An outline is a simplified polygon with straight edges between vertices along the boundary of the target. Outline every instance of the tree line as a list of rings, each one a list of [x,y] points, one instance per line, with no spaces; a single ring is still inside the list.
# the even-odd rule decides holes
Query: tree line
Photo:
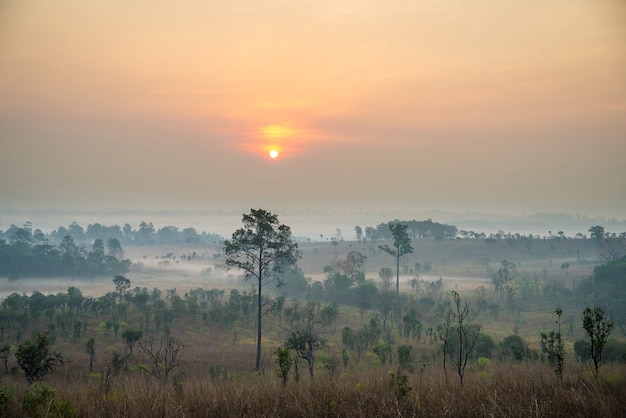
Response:
[[[198,232],[194,227],[180,228],[173,226],[164,226],[158,229],[150,222],[142,221],[136,230],[128,222],[122,226],[116,225],[109,226],[98,223],[89,224],[86,228],[74,221],[68,227],[60,226],[48,233],[44,233],[40,228],[33,229],[32,222],[27,222],[21,226],[12,225],[5,231],[0,230],[0,240],[9,241],[19,240],[32,242],[38,244],[47,243],[60,244],[66,236],[70,236],[79,245],[91,244],[99,238],[105,242],[110,239],[114,239],[123,245],[130,246],[219,243],[224,239],[218,234],[203,232]]]
[[[10,280],[14,280],[24,277],[68,277],[81,276],[85,277],[108,276],[125,273],[129,270],[131,263],[129,259],[123,259],[123,249],[118,239],[110,238],[105,242],[98,237],[89,248],[78,245],[70,235],[65,235],[57,245],[51,244],[36,232],[32,233],[29,227],[22,227],[14,230],[7,241],[0,239],[0,276],[5,276]]]

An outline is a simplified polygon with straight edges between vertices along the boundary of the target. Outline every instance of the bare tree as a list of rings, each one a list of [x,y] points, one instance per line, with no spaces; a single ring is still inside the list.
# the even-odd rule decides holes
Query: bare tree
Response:
[[[163,332],[158,342],[153,335],[145,341],[138,344],[143,353],[148,357],[151,367],[143,367],[143,369],[162,382],[167,383],[172,372],[176,369],[180,367],[184,345],[172,335],[169,329]]]
[[[464,374],[469,357],[474,348],[480,333],[480,325],[471,322],[469,303],[466,301],[462,304],[459,293],[453,290],[452,294],[455,307],[454,318],[456,325],[456,330],[458,337],[458,354],[454,360],[460,380],[461,385],[463,384]]]

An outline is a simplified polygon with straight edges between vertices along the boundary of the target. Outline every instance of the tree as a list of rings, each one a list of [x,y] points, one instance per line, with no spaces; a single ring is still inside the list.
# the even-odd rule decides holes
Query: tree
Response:
[[[120,300],[123,300],[125,293],[128,288],[130,288],[131,284],[130,280],[128,279],[122,275],[116,275],[113,280],[114,283],[116,288],[116,291],[119,295]]]
[[[541,348],[543,353],[547,354],[549,363],[553,367],[556,374],[562,379],[562,375],[564,368],[565,350],[563,341],[561,337],[561,317],[563,312],[561,308],[555,308],[555,314],[557,315],[557,319],[556,323],[558,327],[556,331],[552,330],[549,334],[541,333]]]
[[[601,244],[604,238],[605,234],[605,228],[602,226],[597,225],[589,228],[590,236],[596,243],[597,245]]]
[[[312,302],[308,302],[299,317],[300,319],[293,325],[293,329],[283,345],[286,347],[295,350],[297,357],[307,361],[311,379],[314,375],[315,351],[316,351],[326,346],[326,339],[323,335],[328,333],[327,329],[337,317],[337,311],[338,307],[335,303],[324,308],[320,312],[318,303]]]
[[[366,279],[365,278],[364,266],[366,262],[368,257],[357,251],[350,251],[345,259],[339,260],[337,264],[340,271],[341,272],[350,278],[353,283],[359,283]]]
[[[620,259],[612,261],[606,263],[595,267],[592,276],[586,279],[582,280],[576,288],[576,294],[582,299],[595,306],[603,306],[606,311],[611,312],[612,320],[615,328],[619,329],[626,336],[626,301],[626,286],[624,286],[624,277],[626,277],[626,255]]]
[[[458,292],[452,290],[453,301],[455,306],[454,317],[456,324],[456,330],[458,337],[458,354],[453,361],[457,368],[457,372],[459,376],[461,385],[463,384],[464,374],[468,359],[474,348],[480,334],[480,325],[471,323],[469,304],[466,300],[462,305],[460,296]]]
[[[65,364],[60,353],[53,349],[49,343],[47,333],[37,333],[32,341],[27,341],[19,346],[15,354],[18,363],[23,370],[26,378],[29,384],[42,380],[47,374],[54,370],[56,366]]]
[[[357,225],[355,228],[356,240],[360,242],[362,239],[363,241],[363,231],[361,227]]]
[[[281,346],[277,348],[274,354],[276,357],[276,362],[279,367],[279,374],[282,380],[283,387],[287,382],[289,372],[293,364],[293,360],[290,355],[288,347]]]
[[[613,330],[614,325],[612,319],[609,317],[605,316],[604,310],[600,307],[591,308],[587,307],[583,312],[583,326],[590,340],[590,355],[593,361],[596,375],[598,374],[598,371],[602,361],[602,351],[609,337]]]
[[[610,235],[608,234],[601,243],[599,247],[600,257],[603,261],[608,262],[615,261],[617,260],[626,254],[626,238],[623,236],[618,236],[614,233]]]
[[[520,362],[527,357],[528,348],[527,344],[523,338],[518,335],[513,334],[506,337],[500,344],[499,348],[501,360],[511,357],[510,358]]]
[[[442,319],[442,323],[439,324],[436,329],[436,334],[441,342],[442,346],[443,358],[442,362],[446,384],[448,380],[447,367],[447,358],[449,354],[449,350],[451,333],[450,333],[452,324],[453,316],[454,315],[449,300],[447,300],[437,307],[438,315],[436,315]]]
[[[86,351],[90,358],[89,369],[89,373],[91,374],[93,370],[93,362],[95,358],[95,340],[96,339],[92,338],[86,342],[85,348],[86,346]]]
[[[491,296],[492,301],[496,293],[499,293],[501,298],[503,297],[505,288],[507,288],[509,282],[513,280],[517,273],[516,266],[515,264],[506,260],[501,260],[501,267],[497,270],[497,275],[492,278],[493,288],[493,292]]]
[[[122,258],[123,256],[123,250],[120,242],[119,239],[115,238],[109,238],[107,241],[108,255],[114,257],[119,258],[117,257]]]
[[[383,329],[386,330],[386,325],[390,314],[392,313],[398,302],[398,297],[392,290],[392,283],[391,279],[393,274],[390,268],[386,267],[381,267],[379,274],[378,290],[379,288],[378,297],[378,308],[383,318]]]
[[[140,224],[139,229],[135,233],[134,240],[136,244],[141,245],[150,245],[153,243],[153,239],[155,234],[155,230],[152,222],[147,223],[143,220]]]
[[[2,360],[2,364],[4,365],[5,375],[6,377],[8,374],[8,359],[11,352],[11,346],[9,345],[4,345],[0,350],[0,360]]]
[[[393,248],[392,248],[385,244],[378,247],[382,250],[396,258],[396,291],[399,295],[399,284],[400,258],[404,255],[413,253],[413,248],[411,244],[411,240],[407,232],[407,225],[399,223],[389,223],[389,229],[391,230],[393,237]]]
[[[281,273],[290,266],[296,263],[301,254],[292,236],[290,227],[280,224],[276,215],[262,209],[251,209],[250,214],[244,214],[242,220],[244,227],[233,232],[231,240],[225,240],[223,250],[226,258],[225,265],[227,269],[236,268],[243,270],[244,274],[244,280],[252,280],[256,282],[257,298],[257,336],[256,371],[260,368],[262,332],[262,317],[263,309],[262,288],[268,284],[276,281],[277,287],[282,284]]]
[[[121,335],[129,349],[129,355],[132,356],[133,350],[134,347],[136,342],[140,340],[142,336],[142,330],[138,330],[126,329]]]
[[[150,369],[144,366],[142,368],[149,373],[162,382],[167,383],[173,370],[180,367],[182,354],[185,345],[173,336],[169,330],[163,331],[163,333],[158,343],[152,335],[147,341],[139,343],[139,347],[148,358],[151,365]]]

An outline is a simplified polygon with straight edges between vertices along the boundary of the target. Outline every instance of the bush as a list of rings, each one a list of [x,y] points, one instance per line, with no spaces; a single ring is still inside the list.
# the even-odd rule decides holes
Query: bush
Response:
[[[493,339],[488,334],[483,333],[479,334],[479,335],[474,348],[473,357],[480,359],[482,356],[488,359],[492,357],[492,353],[497,347],[497,346]]]
[[[68,418],[77,416],[76,408],[72,406],[71,401],[60,398],[56,396],[56,392],[51,388],[42,384],[34,384],[25,392],[22,404],[23,409],[27,416],[57,418]]]
[[[610,338],[604,347],[603,354],[603,362],[622,363],[626,363],[626,343],[618,340],[615,338]]]
[[[580,362],[584,362],[590,359],[591,345],[589,341],[583,339],[579,339],[574,342],[574,351],[576,360]]]
[[[13,394],[8,392],[8,390],[5,386],[0,389],[0,416],[9,416],[10,409],[15,402],[13,398]]]
[[[512,359],[518,361],[520,361],[526,358],[527,352],[527,345],[523,338],[517,335],[508,335],[500,344],[500,357],[502,360],[507,359]]]
[[[58,365],[62,365],[64,362],[60,353],[52,349],[48,341],[48,337],[46,333],[37,333],[33,341],[28,341],[18,347],[15,355],[21,368],[23,369],[27,380],[29,384],[40,380]]]
[[[398,360],[400,364],[400,368],[403,370],[406,370],[413,373],[414,367],[413,365],[415,357],[413,351],[412,346],[408,345],[402,345],[397,348],[398,352]]]

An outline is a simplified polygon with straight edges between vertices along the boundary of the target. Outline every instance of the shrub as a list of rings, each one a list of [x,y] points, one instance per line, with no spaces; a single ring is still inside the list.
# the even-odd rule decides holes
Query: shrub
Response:
[[[390,375],[390,387],[393,389],[396,399],[401,400],[407,397],[407,396],[413,388],[409,384],[408,379],[408,375],[400,373],[396,375],[392,372]]]
[[[52,349],[48,341],[48,337],[46,333],[37,333],[33,341],[28,341],[18,347],[15,355],[21,368],[23,369],[27,380],[29,384],[40,380],[58,365],[62,365],[64,362],[60,353]]]
[[[505,359],[509,358],[517,361],[521,361],[526,357],[527,353],[527,345],[523,338],[517,335],[513,334],[505,338],[500,344],[500,355],[501,359]]]
[[[0,390],[0,416],[9,416],[9,412],[11,407],[15,402],[13,398],[13,393],[9,393],[7,387],[2,387]]]
[[[23,409],[27,416],[57,418],[69,418],[77,416],[76,408],[72,405],[71,401],[57,397],[56,392],[51,388],[42,384],[35,384],[28,388],[24,395],[22,405]]]
[[[412,347],[409,345],[402,345],[397,348],[398,352],[398,360],[401,369],[406,370],[413,373],[414,368],[413,364],[414,360],[414,355]]]

